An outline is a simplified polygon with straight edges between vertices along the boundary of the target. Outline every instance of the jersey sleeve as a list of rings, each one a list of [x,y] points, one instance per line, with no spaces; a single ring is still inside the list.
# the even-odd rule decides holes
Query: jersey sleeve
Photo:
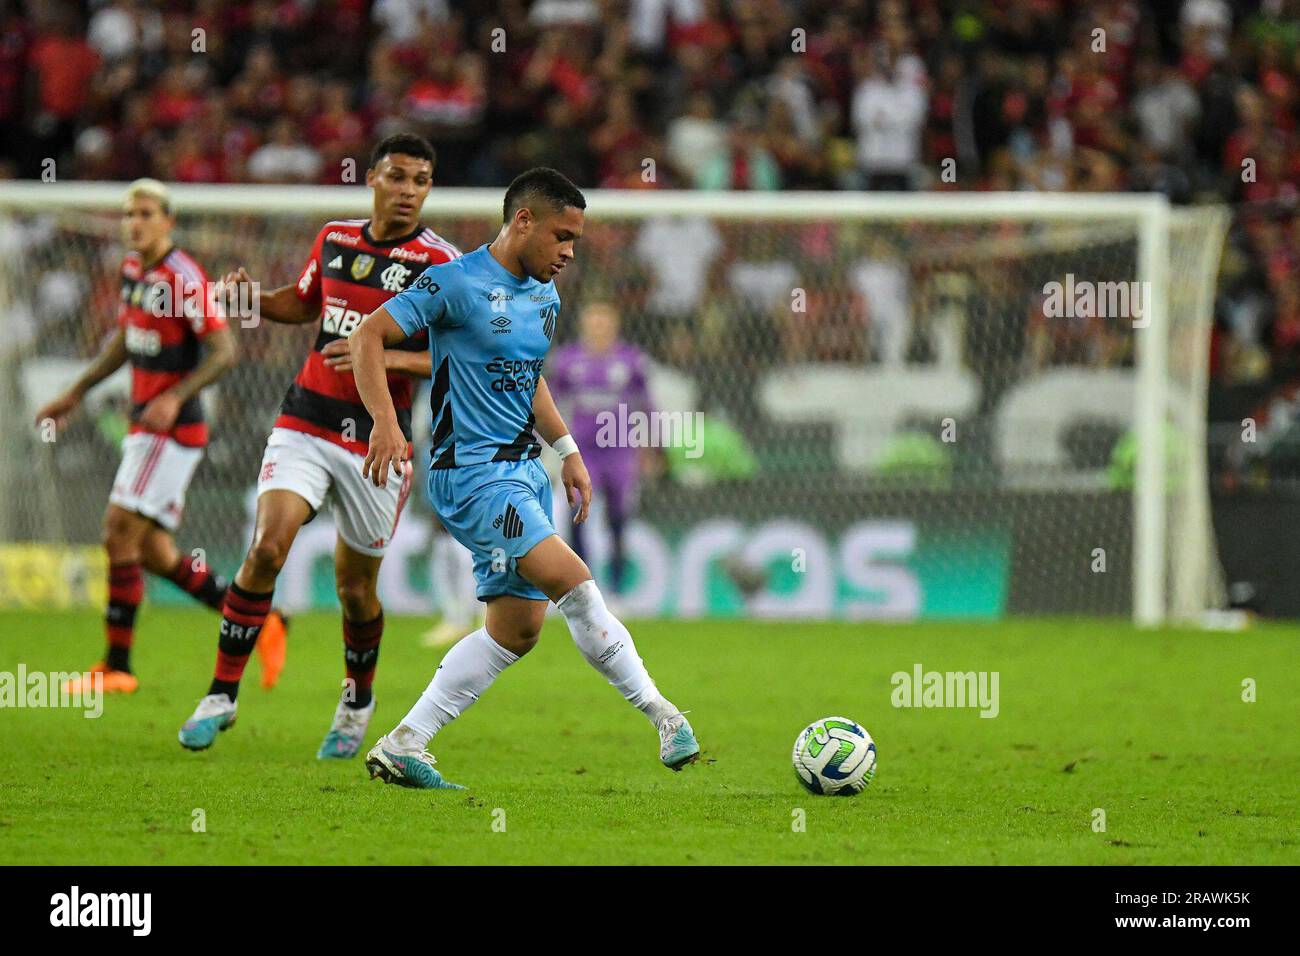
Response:
[[[311,304],[318,304],[321,300],[322,247],[328,228],[322,228],[315,239],[310,255],[300,275],[296,285],[296,293],[303,302]]]
[[[411,286],[386,302],[384,307],[398,325],[409,337],[425,329],[435,330],[463,325],[464,320],[463,297],[461,290],[460,270],[441,264],[428,267]]]

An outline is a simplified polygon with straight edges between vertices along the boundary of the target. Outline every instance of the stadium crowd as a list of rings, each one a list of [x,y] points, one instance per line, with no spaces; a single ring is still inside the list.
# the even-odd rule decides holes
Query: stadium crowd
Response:
[[[127,180],[147,174],[169,181],[339,183],[363,166],[368,143],[399,128],[423,132],[438,148],[437,185],[501,186],[523,168],[542,163],[561,169],[582,186],[717,189],[1161,190],[1180,203],[1212,198],[1241,204],[1221,284],[1214,362],[1220,381],[1261,382],[1300,371],[1300,161],[1296,124],[1300,79],[1300,0],[879,0],[39,0],[3,0],[0,14],[0,176],[40,177],[55,163],[59,178]],[[828,332],[776,328],[785,359],[883,359],[907,351],[880,308],[866,318],[869,276],[821,298],[835,306]],[[679,261],[721,245],[709,227],[674,233]],[[661,288],[659,314],[692,311],[688,290]],[[894,281],[887,267],[875,273],[876,293]],[[1058,359],[1050,342],[1030,348],[1048,362]],[[1105,363],[1117,351],[1104,342],[1092,350]]]

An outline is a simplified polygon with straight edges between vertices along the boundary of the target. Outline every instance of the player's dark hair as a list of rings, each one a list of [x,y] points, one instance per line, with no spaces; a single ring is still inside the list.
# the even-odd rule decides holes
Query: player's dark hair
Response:
[[[532,209],[543,202],[555,213],[571,206],[580,209],[586,209],[585,198],[580,190],[563,174],[549,167],[535,167],[517,176],[506,190],[503,206],[503,223],[509,223],[518,210],[526,207]]]
[[[378,142],[372,150],[368,167],[373,170],[384,157],[394,154],[408,155],[418,159],[424,159],[430,162],[431,166],[435,165],[436,155],[434,148],[424,137],[413,133],[405,132],[390,135]]]

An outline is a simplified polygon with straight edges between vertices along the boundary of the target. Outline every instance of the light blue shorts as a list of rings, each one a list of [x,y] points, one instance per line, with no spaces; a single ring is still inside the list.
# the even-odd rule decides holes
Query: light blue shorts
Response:
[[[549,478],[538,458],[521,461],[490,462],[429,471],[427,489],[429,501],[447,531],[473,554],[477,597],[480,601],[496,595],[507,594],[529,599],[546,600],[546,595],[517,573],[517,561],[545,538],[556,533],[552,521],[553,492]]]

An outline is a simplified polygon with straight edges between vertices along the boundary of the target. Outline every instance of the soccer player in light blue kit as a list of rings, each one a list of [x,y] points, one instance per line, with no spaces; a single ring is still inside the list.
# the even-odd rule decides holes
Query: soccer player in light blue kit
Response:
[[[536,645],[549,599],[555,602],[584,658],[653,722],[660,735],[660,761],[674,771],[697,759],[700,751],[690,724],[652,681],[625,626],[611,614],[586,565],[553,529],[549,478],[539,461],[539,434],[562,457],[562,478],[570,505],[578,506],[576,524],[587,518],[592,486],[580,454],[540,373],[558,321],[560,303],[552,278],[574,258],[574,245],[583,232],[585,197],[562,173],[538,167],[517,177],[504,194],[503,227],[495,240],[453,261],[428,268],[411,287],[368,315],[349,339],[358,392],[374,420],[362,473],[377,486],[399,479],[409,444],[401,432],[385,379],[383,349],[427,328],[432,356],[433,442],[427,488],[429,499],[447,531],[473,552],[477,597],[487,603],[486,624],[450,649],[421,697],[395,729],[380,739],[365,760],[372,777],[414,788],[456,788],[442,778],[425,748],[433,735],[472,705],[500,673]]]

